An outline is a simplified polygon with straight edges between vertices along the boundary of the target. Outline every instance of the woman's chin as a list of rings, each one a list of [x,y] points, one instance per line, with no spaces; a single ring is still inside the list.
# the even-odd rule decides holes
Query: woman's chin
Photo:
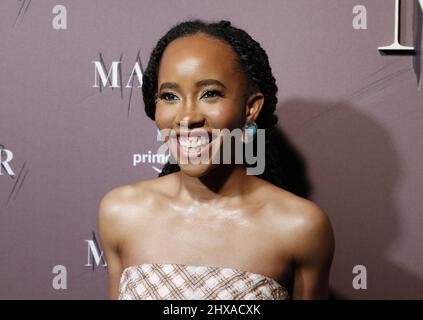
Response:
[[[216,166],[210,163],[200,163],[196,164],[190,163],[181,163],[180,165],[179,163],[180,170],[185,174],[191,177],[196,177],[198,178],[203,176],[211,171]]]

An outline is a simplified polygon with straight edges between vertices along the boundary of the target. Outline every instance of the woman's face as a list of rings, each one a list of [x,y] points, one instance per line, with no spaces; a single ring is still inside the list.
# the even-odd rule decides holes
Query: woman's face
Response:
[[[182,171],[190,176],[199,177],[208,172],[217,165],[214,159],[219,153],[223,138],[219,137],[211,141],[211,134],[225,128],[230,130],[242,128],[247,120],[254,121],[257,117],[263,103],[263,96],[259,92],[247,97],[248,84],[246,76],[240,69],[236,61],[236,54],[230,46],[223,42],[203,34],[199,34],[176,39],[171,42],[165,50],[161,59],[158,77],[158,87],[155,118],[157,126],[160,130],[171,129],[178,135],[182,135],[178,138],[174,135],[167,141],[170,151],[177,161]],[[208,133],[207,137],[198,138],[199,134]]]

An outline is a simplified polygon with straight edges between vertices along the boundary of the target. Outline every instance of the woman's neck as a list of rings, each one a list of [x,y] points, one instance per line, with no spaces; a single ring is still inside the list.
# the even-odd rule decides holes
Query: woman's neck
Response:
[[[214,203],[227,202],[233,200],[239,200],[245,193],[248,185],[247,180],[251,179],[246,173],[246,168],[242,165],[220,165],[205,175],[199,178],[189,176],[182,171],[178,171],[179,186],[178,195],[183,199],[203,203]]]

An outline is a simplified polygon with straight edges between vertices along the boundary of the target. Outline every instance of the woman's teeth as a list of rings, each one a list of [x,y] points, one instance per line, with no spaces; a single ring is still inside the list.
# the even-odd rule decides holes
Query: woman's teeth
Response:
[[[179,140],[180,145],[185,148],[195,148],[202,147],[209,144],[208,138],[207,140],[206,137],[194,137],[192,138],[180,137]]]

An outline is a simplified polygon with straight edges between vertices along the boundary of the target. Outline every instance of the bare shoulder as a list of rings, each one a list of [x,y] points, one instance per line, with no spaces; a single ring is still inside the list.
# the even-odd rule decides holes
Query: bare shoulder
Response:
[[[116,217],[128,212],[128,211],[134,204],[137,200],[139,195],[142,188],[142,184],[137,185],[133,184],[129,184],[114,188],[106,193],[102,198],[99,205],[99,214],[101,218],[111,218]]]
[[[152,210],[145,210],[155,202],[153,196],[154,192],[152,188],[156,185],[153,180],[156,179],[150,179],[142,182],[120,186],[108,191],[100,200],[98,211],[98,227],[100,244],[107,262],[109,278],[109,294],[111,298],[117,299],[119,290],[120,277],[124,267],[123,260],[125,249],[125,245],[128,233],[137,232],[146,226],[148,221],[146,217],[146,213]]]
[[[285,249],[290,248],[293,256],[297,259],[308,259],[315,255],[325,256],[330,260],[334,250],[334,236],[331,223],[327,213],[318,205],[314,202],[299,196],[266,182],[263,189],[266,195],[266,217],[269,217],[269,222],[274,228],[280,242]]]
[[[115,257],[123,252],[128,233],[133,232],[140,232],[143,228],[148,228],[149,220],[155,213],[160,212],[158,208],[162,202],[161,198],[166,193],[163,189],[169,178],[162,177],[160,178],[155,178],[132,184],[125,185],[114,188],[106,193],[100,200],[98,208],[98,229],[101,246],[105,253],[108,263],[114,261],[119,261]]]
[[[111,218],[115,216],[122,218],[122,214],[129,217],[135,213],[142,211],[142,209],[154,204],[155,201],[161,194],[164,195],[163,191],[163,187],[166,177],[162,177],[160,178],[154,178],[131,184],[129,184],[117,187],[107,192],[102,198],[99,205],[99,212],[100,216],[106,216]]]
[[[163,196],[163,181],[165,177],[154,178],[131,184],[125,185],[114,188],[106,193],[101,199],[99,204],[98,213],[99,224],[102,229],[106,229],[108,226],[116,232],[129,226],[135,222],[139,224],[145,218],[147,213],[152,211],[152,209],[161,201],[158,201],[161,195]]]
[[[327,214],[322,208],[312,201],[299,197],[292,205],[290,214],[295,222],[292,229],[295,235],[295,241],[293,244],[295,251],[297,260],[305,261],[317,256],[331,258],[334,250],[334,236],[332,226],[329,218]]]

